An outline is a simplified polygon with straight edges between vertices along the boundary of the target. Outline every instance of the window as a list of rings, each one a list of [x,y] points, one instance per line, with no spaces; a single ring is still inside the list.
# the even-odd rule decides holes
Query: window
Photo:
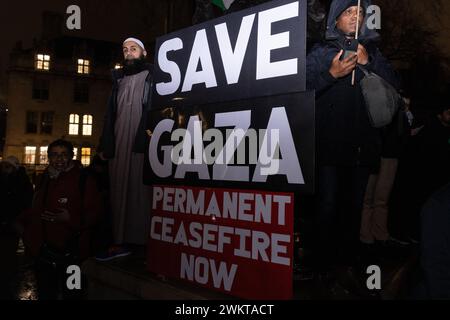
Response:
[[[38,123],[38,113],[33,111],[27,111],[26,116],[26,133],[37,133]]]
[[[83,81],[75,81],[74,88],[74,102],[79,103],[88,103],[89,101],[89,86],[87,82]]]
[[[41,146],[40,149],[39,164],[48,164],[48,153],[47,155],[48,146]]]
[[[48,71],[50,68],[50,57],[49,55],[41,54],[37,54],[36,57],[35,62],[35,66],[36,70],[43,70]]]
[[[77,114],[70,114],[69,119],[69,135],[78,135],[79,129],[79,115]]]
[[[76,147],[73,148],[74,155],[72,160],[77,160],[78,150],[78,148]]]
[[[41,134],[52,134],[54,112],[42,112],[41,115],[41,131],[40,129]]]
[[[36,147],[34,146],[26,146],[25,149],[25,161],[23,161],[27,164],[35,164],[36,151]]]
[[[92,134],[92,129],[93,119],[92,115],[84,115],[83,118],[83,130],[82,134],[85,136],[91,136]]]
[[[85,59],[78,59],[78,64],[77,73],[80,74],[89,74],[90,72],[90,61]]]
[[[90,164],[91,158],[91,148],[82,148],[81,151],[81,163],[86,166],[88,166]]]
[[[32,95],[33,99],[48,100],[49,98],[49,82],[48,80],[40,79],[34,79],[33,82],[33,91]]]

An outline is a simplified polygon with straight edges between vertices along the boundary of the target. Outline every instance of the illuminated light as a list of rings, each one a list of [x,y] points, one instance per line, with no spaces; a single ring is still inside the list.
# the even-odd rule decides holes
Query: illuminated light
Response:
[[[80,74],[89,74],[90,72],[90,61],[86,59],[77,59],[77,73]]]
[[[50,68],[50,59],[51,61],[50,55],[42,54],[37,54],[36,57],[36,61],[35,68],[38,70],[47,70],[47,72]]]
[[[91,136],[92,134],[92,129],[93,119],[92,115],[84,115],[83,118],[83,123],[82,132],[83,136]]]

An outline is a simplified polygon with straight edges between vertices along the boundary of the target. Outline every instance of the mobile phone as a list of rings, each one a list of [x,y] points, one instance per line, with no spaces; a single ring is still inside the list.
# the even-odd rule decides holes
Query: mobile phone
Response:
[[[344,52],[341,56],[340,59],[341,61],[347,58],[351,55],[352,55],[356,54],[358,46],[358,40],[356,39],[345,39],[343,44],[343,48]]]

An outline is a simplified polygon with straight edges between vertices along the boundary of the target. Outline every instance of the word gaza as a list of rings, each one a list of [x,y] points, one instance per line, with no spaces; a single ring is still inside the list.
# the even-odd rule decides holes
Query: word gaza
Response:
[[[266,182],[268,177],[274,175],[284,175],[290,184],[305,184],[304,179],[288,118],[285,107],[272,108],[262,143],[257,156],[258,160],[252,176],[250,174],[250,166],[229,165],[238,147],[244,139],[243,135],[237,136],[237,141],[232,137],[228,137],[224,145],[219,148],[211,142],[218,160],[212,166],[212,178],[209,171],[207,162],[202,160],[207,157],[209,146],[204,147],[204,141],[210,141],[210,138],[204,138],[202,131],[202,122],[197,115],[190,117],[187,130],[189,138],[184,140],[176,146],[170,145],[159,145],[163,134],[172,133],[175,123],[174,119],[164,119],[157,124],[154,130],[150,141],[148,153],[149,161],[153,173],[160,178],[166,178],[173,175],[177,179],[184,179],[187,172],[197,173],[199,180],[211,180],[255,182]],[[215,113],[215,128],[233,127],[241,132],[246,133],[251,124],[251,109],[233,112],[221,113]],[[194,161],[179,161],[179,157],[174,157],[175,146],[183,155],[191,155],[192,149],[194,153]],[[269,136],[273,132],[277,133],[276,140]],[[157,153],[162,153],[162,162]],[[223,151],[229,152],[223,157]],[[176,166],[175,175],[172,171]],[[267,153],[267,146],[271,150]],[[221,160],[225,158],[225,165]]]

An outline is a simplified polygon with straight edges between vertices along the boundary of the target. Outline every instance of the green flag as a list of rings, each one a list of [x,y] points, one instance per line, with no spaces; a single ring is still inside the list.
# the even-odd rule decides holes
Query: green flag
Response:
[[[235,0],[212,0],[212,3],[216,5],[222,9],[223,11],[228,10],[231,5]]]

